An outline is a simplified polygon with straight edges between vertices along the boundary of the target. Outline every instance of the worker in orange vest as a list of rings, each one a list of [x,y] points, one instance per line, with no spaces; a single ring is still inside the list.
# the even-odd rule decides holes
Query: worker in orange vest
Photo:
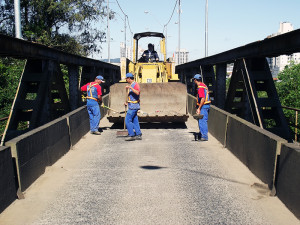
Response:
[[[90,133],[93,134],[97,135],[101,135],[101,134],[98,129],[99,129],[99,125],[101,117],[99,102],[101,106],[102,100],[102,90],[100,84],[104,82],[104,78],[100,75],[96,77],[94,82],[90,82],[85,85],[81,87],[81,91],[86,92],[87,92],[87,96],[85,97],[87,100],[87,110],[89,115],[90,121]]]
[[[127,141],[142,140],[142,132],[141,132],[138,118],[137,113],[140,108],[140,87],[138,83],[134,81],[134,77],[132,73],[127,73],[126,76],[126,81],[128,84],[125,88],[127,89],[128,93],[128,99],[125,103],[125,105],[128,105],[128,110],[125,119],[126,126],[128,131],[128,138],[124,139]]]
[[[202,81],[202,75],[200,74],[196,74],[193,79],[194,79],[194,83],[196,84],[198,89],[197,94],[197,109],[196,114],[200,114],[204,116],[202,118],[198,120],[200,133],[199,136],[199,140],[204,141],[208,141],[208,126],[207,124],[209,111],[210,109],[210,104],[211,102],[209,96],[209,91],[207,87]]]

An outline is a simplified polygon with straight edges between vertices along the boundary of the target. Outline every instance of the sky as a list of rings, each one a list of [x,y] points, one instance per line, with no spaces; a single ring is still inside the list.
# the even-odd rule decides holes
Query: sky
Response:
[[[289,22],[293,25],[294,29],[300,29],[300,0],[225,0],[208,0],[208,55],[210,56],[266,38],[267,36],[278,32],[280,22]],[[176,0],[118,0],[123,12],[128,15],[130,30],[127,25],[126,36],[126,44],[131,46],[132,40],[131,28],[132,34],[149,31],[158,32],[163,32],[163,26],[167,24],[167,57],[171,57],[178,46],[179,41],[178,16],[178,3],[171,19]],[[189,62],[198,59],[205,57],[205,6],[206,0],[181,0],[180,29],[180,49],[186,49],[189,53]],[[125,42],[124,23],[124,15],[117,4],[116,0],[110,0],[109,5],[110,9],[116,12],[116,18],[110,21],[110,58],[120,58],[120,42]],[[102,53],[92,57],[98,59],[104,59],[108,57],[108,43],[102,43]],[[106,29],[107,23],[106,19],[100,22],[101,29]],[[147,43],[152,41],[145,40],[145,50],[147,47]],[[156,47],[158,43],[153,41]]]

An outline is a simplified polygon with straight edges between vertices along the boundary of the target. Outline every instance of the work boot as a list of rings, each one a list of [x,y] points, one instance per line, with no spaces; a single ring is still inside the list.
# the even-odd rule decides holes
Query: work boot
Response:
[[[91,134],[97,135],[101,135],[102,134],[98,131],[92,131]]]
[[[196,139],[200,141],[202,137],[201,133],[198,133],[197,135],[198,139]]]
[[[138,140],[142,140],[142,135],[138,135],[134,137],[136,138],[134,139]]]
[[[193,136],[194,134],[194,140],[197,141],[198,141],[199,137],[198,133],[194,133]]]
[[[126,138],[125,141],[132,141],[136,140],[134,136],[130,136]]]

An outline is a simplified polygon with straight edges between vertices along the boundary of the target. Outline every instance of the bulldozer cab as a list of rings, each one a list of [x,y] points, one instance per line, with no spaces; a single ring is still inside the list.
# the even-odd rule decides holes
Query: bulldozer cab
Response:
[[[139,83],[164,83],[172,81],[179,81],[178,76],[175,72],[175,65],[172,61],[167,61],[166,54],[165,41],[165,37],[163,33],[153,32],[144,32],[142,33],[136,33],[133,38],[133,61],[129,63],[127,72],[129,72],[135,75],[135,81]],[[142,52],[139,46],[139,41],[143,38],[159,38],[160,52],[163,57],[157,61],[158,58],[157,53],[153,51],[146,50]]]
[[[162,33],[152,32],[146,32],[142,33],[138,33],[134,35],[133,40],[133,57],[134,55],[133,62],[135,63],[139,61],[142,62],[142,61],[149,62],[149,60],[141,60],[141,58],[143,57],[143,53],[140,58],[139,55],[139,41],[141,38],[154,37],[160,38],[160,52],[163,56],[163,62],[166,62],[166,57],[165,42],[165,38],[163,34]],[[148,50],[145,51],[147,51],[149,50],[149,46],[152,43],[149,43],[148,46]],[[155,50],[153,47],[152,51],[156,51]],[[152,63],[155,60],[151,60]],[[152,45],[154,47],[153,44]]]

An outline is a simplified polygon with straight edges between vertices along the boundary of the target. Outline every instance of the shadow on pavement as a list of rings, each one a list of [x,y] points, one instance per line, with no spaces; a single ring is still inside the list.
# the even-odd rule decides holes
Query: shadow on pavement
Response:
[[[186,129],[187,127],[185,123],[184,122],[180,123],[159,123],[161,122],[153,123],[145,123],[141,122],[140,124],[140,128],[143,129]],[[109,128],[112,129],[124,129],[124,124],[122,123],[115,123]]]
[[[154,166],[150,165],[146,165],[144,166],[140,166],[140,168],[150,170],[155,170],[159,169],[168,168],[166,167]]]

